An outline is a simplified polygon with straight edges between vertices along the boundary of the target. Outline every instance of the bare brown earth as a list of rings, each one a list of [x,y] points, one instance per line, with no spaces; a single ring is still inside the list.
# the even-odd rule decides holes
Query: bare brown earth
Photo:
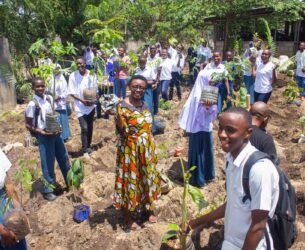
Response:
[[[154,224],[144,223],[141,230],[134,232],[126,233],[122,228],[122,214],[112,207],[111,196],[113,192],[116,151],[113,120],[98,119],[95,123],[94,136],[95,152],[81,157],[85,164],[86,174],[85,180],[82,185],[80,195],[82,202],[91,206],[92,212],[89,220],[79,224],[73,221],[73,205],[69,199],[71,192],[65,193],[52,203],[44,200],[39,192],[40,184],[35,182],[33,192],[29,195],[25,195],[25,208],[29,210],[33,231],[31,235],[27,236],[27,241],[30,249],[58,250],[99,249],[171,249],[161,244],[161,238],[168,229],[167,224],[171,222],[179,223],[181,212],[181,197],[182,191],[180,166],[179,159],[173,156],[173,150],[178,146],[182,146],[187,149],[187,139],[179,128],[177,122],[183,103],[173,102],[173,109],[169,111],[161,111],[159,116],[165,118],[167,126],[165,134],[156,136],[158,147],[160,169],[174,180],[174,188],[155,203],[155,210],[158,217],[158,223]],[[297,223],[299,230],[299,235],[295,244],[291,249],[305,249],[305,144],[296,144],[295,139],[301,134],[296,119],[305,113],[304,104],[300,107],[288,105],[282,96],[283,88],[274,90],[270,104],[272,115],[268,131],[274,136],[282,167],[290,177],[297,190],[298,196],[298,214]],[[225,197],[225,179],[223,169],[223,154],[217,136],[217,121],[214,131],[216,170],[216,179],[201,191],[207,200],[216,207]],[[23,143],[25,136],[23,117],[24,106],[16,107],[16,115],[8,115],[0,119],[0,147],[17,142]],[[222,220],[195,231],[192,237],[197,249],[220,249],[223,236],[223,229]],[[37,147],[26,148],[22,146],[10,149],[8,156],[14,164],[10,176],[15,172],[17,159],[39,159]],[[72,115],[70,122],[73,134],[73,139],[67,143],[67,148],[74,157],[80,146],[80,131],[77,118]],[[188,214],[189,218],[197,215],[197,207],[190,201],[188,205]],[[59,182],[63,183],[58,167],[56,167]],[[187,98],[188,93],[185,89],[183,101]],[[188,157],[183,157],[185,164]]]

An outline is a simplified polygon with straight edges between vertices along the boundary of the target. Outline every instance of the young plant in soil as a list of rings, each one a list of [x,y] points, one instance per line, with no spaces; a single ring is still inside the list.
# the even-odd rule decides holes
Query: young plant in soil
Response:
[[[166,101],[165,99],[160,99],[159,104],[160,109],[165,110],[170,110],[172,108],[171,103],[170,101]]]
[[[192,200],[198,207],[199,211],[204,208],[208,206],[208,204],[205,200],[202,193],[201,193],[200,189],[189,184],[189,181],[191,177],[191,172],[195,170],[196,166],[191,167],[190,169],[186,171],[183,162],[182,158],[180,155],[180,160],[182,171],[183,176],[184,186],[182,197],[182,210],[181,227],[182,229],[186,228],[187,222],[187,199],[188,195],[190,195],[192,199]],[[167,243],[170,239],[175,237],[179,237],[180,245],[182,250],[186,250],[187,242],[187,236],[189,236],[184,234],[185,233],[180,233],[180,228],[178,224],[169,224],[169,228],[172,229],[166,233],[162,239],[162,243]]]
[[[286,96],[288,98],[288,102],[290,103],[297,99],[299,97],[300,91],[303,91],[299,89],[297,84],[293,79],[292,81],[288,83],[288,86],[283,93],[283,96]]]
[[[69,171],[67,175],[67,183],[70,189],[71,187],[72,189],[73,194],[72,203],[77,203],[78,198],[77,200],[76,192],[80,187],[81,183],[83,182],[84,176],[84,166],[83,162],[79,159],[77,159],[72,162],[72,166]]]
[[[19,168],[13,177],[13,182],[15,185],[20,187],[20,201],[13,195],[9,197],[5,196],[7,201],[5,206],[1,212],[5,217],[4,223],[6,227],[10,230],[14,232],[18,240],[23,239],[26,235],[30,233],[31,229],[28,219],[23,209],[23,200],[24,191],[28,192],[32,192],[32,186],[35,181],[39,179],[39,172],[31,166],[36,166],[37,161],[32,159],[28,160],[20,159],[18,162]]]

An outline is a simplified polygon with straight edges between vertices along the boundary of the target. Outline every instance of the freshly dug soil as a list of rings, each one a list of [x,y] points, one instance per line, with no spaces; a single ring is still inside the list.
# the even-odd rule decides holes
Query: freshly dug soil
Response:
[[[116,249],[126,250],[141,249],[147,250],[162,249],[172,249],[168,246],[161,245],[162,237],[168,229],[167,223],[180,223],[181,210],[182,180],[180,162],[174,155],[176,147],[184,147],[183,161],[187,166],[187,159],[188,139],[178,127],[178,118],[182,107],[189,93],[184,87],[183,102],[173,101],[172,109],[167,111],[160,110],[158,117],[163,118],[166,124],[165,133],[155,136],[159,158],[158,167],[173,180],[174,188],[154,204],[155,211],[159,221],[155,224],[144,223],[139,231],[127,233],[122,229],[123,217],[122,212],[113,208],[111,198],[114,188],[114,179],[116,152],[116,142],[113,117],[108,120],[102,119],[95,120],[93,144],[95,152],[80,157],[85,163],[85,179],[81,186],[79,196],[84,204],[90,205],[92,213],[88,220],[79,224],[73,221],[73,206],[70,200],[71,192],[62,194],[55,202],[48,202],[43,199],[39,191],[42,185],[41,183],[35,183],[32,194],[24,196],[26,209],[30,211],[30,220],[34,232],[26,237],[30,249],[45,250]],[[287,104],[285,99],[282,95],[284,88],[274,90],[269,105],[272,112],[272,118],[267,129],[270,134],[274,136],[278,153],[281,161],[281,166],[291,179],[297,191],[298,199],[298,214],[297,223],[299,231],[299,236],[291,249],[305,249],[305,157],[305,144],[297,144],[293,139],[301,133],[296,120],[305,113],[305,103],[300,107]],[[216,179],[201,190],[206,200],[215,206],[220,205],[225,196],[224,154],[221,149],[217,134],[218,125],[216,120],[213,133],[215,150]],[[26,133],[23,120],[23,112],[26,106],[18,106],[15,111],[18,115],[6,117],[0,120],[0,147],[19,142],[23,143]],[[194,231],[192,238],[197,249],[220,249],[223,238],[223,221],[219,220],[214,223]],[[12,177],[17,166],[16,161],[22,158],[39,159],[38,148],[13,147],[7,155],[14,164],[10,173]],[[69,118],[73,136],[72,140],[66,144],[71,156],[78,157],[81,146],[80,137],[80,129],[77,118],[74,114]],[[188,205],[188,218],[195,217],[198,211],[195,205],[189,200]],[[60,172],[56,162],[56,173],[58,181],[64,186]]]

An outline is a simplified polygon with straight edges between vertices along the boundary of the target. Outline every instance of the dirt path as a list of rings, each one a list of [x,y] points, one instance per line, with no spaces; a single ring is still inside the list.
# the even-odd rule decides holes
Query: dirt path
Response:
[[[181,180],[180,164],[177,158],[173,157],[173,151],[176,146],[182,146],[187,149],[187,139],[179,128],[177,122],[183,103],[175,102],[172,110],[160,112],[159,116],[165,118],[167,126],[164,135],[157,135],[156,139],[159,156],[159,167],[175,181],[173,189],[159,200],[154,206],[159,219],[158,224],[151,224],[145,223],[140,231],[129,233],[124,232],[121,227],[122,215],[111,206],[111,195],[113,191],[115,162],[116,153],[113,120],[100,119],[95,121],[94,138],[95,152],[81,157],[85,163],[86,175],[81,191],[83,203],[91,205],[92,214],[89,220],[80,224],[75,223],[72,219],[73,207],[69,199],[71,193],[65,193],[54,202],[46,202],[38,191],[42,184],[35,184],[30,197],[26,197],[26,208],[31,212],[30,216],[34,232],[26,238],[30,249],[58,250],[99,249],[161,249],[167,249],[161,245],[161,237],[168,229],[166,225],[170,222],[179,222],[182,187],[178,184]],[[296,144],[293,139],[300,133],[296,119],[305,113],[305,106],[299,107],[288,105],[282,95],[283,89],[275,89],[270,102],[272,117],[268,130],[276,139],[276,144],[282,167],[288,174],[292,180],[298,192],[298,220],[299,236],[292,249],[305,249],[305,169],[305,144]],[[25,135],[24,125],[22,113],[25,107],[21,106],[16,109],[16,114],[0,118],[0,147],[18,142],[23,143]],[[216,133],[217,125],[216,121],[214,132],[215,150],[216,179],[201,191],[207,200],[215,205],[225,198],[223,163],[223,155]],[[222,220],[214,224],[194,232],[193,237],[197,243],[197,249],[220,249],[223,236]],[[37,147],[26,148],[20,145],[11,149],[8,156],[15,165],[20,158],[31,159],[39,159]],[[80,146],[80,131],[77,118],[72,115],[70,122],[74,138],[66,145],[74,157]],[[197,212],[196,206],[189,202],[189,217],[195,216]],[[62,180],[57,167],[57,175],[61,183]],[[184,91],[184,101],[188,93]],[[13,166],[12,175],[17,165]],[[185,156],[183,161],[188,162]]]

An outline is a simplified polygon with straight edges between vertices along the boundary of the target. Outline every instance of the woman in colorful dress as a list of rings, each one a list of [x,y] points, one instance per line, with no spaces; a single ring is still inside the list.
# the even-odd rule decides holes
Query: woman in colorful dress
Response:
[[[160,174],[156,167],[157,161],[157,156],[155,152],[155,143],[152,132],[152,116],[146,103],[141,100],[147,86],[147,81],[142,75],[137,75],[132,77],[128,85],[132,93],[120,103],[118,104],[116,122],[117,133],[119,138],[117,148],[117,157],[115,187],[115,192],[113,198],[114,203],[117,208],[122,208],[125,213],[125,221],[128,227],[132,230],[136,230],[140,229],[140,225],[138,225],[133,217],[135,211],[139,211],[148,210],[148,220],[152,223],[156,223],[157,219],[152,210],[152,203],[160,197]]]

